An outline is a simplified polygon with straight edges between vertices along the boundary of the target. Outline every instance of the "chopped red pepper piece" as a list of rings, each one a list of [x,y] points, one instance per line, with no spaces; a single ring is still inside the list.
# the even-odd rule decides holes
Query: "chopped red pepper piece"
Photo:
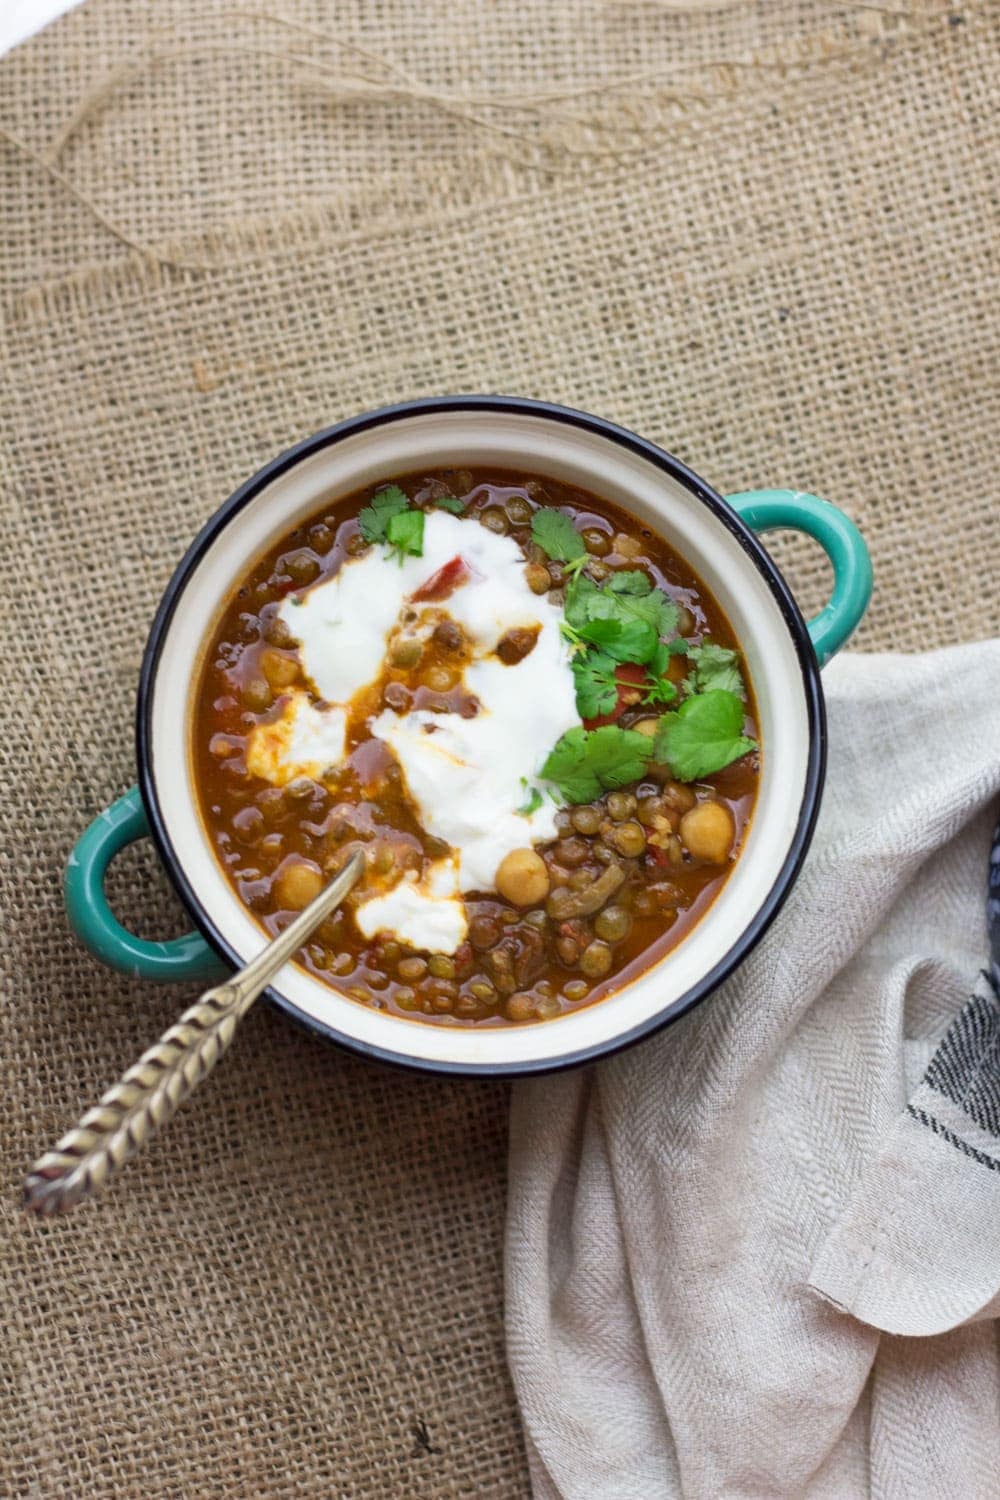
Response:
[[[449,596],[457,587],[471,576],[471,570],[463,557],[456,555],[435,572],[412,596],[412,602],[422,602],[439,601]]]

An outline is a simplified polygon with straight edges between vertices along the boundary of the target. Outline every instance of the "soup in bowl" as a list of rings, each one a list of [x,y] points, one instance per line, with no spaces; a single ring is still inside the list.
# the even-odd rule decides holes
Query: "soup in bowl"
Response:
[[[277,1003],[327,1036],[368,1054],[429,1069],[518,1073],[583,1061],[643,1036],[705,996],[757,940],[785,897],[809,842],[823,778],[824,730],[818,667],[857,624],[871,588],[867,554],[852,522],[816,497],[777,490],[723,500],[674,459],[630,433],[579,412],[508,398],[458,397],[408,404],[349,421],[299,446],[256,475],[207,524],[176,572],[153,625],[140,684],[138,740],[141,798],[129,793],[84,834],[67,874],[70,917],[100,957],[149,977],[205,977],[220,960],[243,964],[312,899],[356,849],[365,853],[365,874],[340,911],[325,921],[269,992]],[[127,934],[108,910],[101,886],[109,858],[148,826],[201,934],[157,945]],[[835,565],[834,597],[808,628],[753,529],[794,525],[818,537]]]

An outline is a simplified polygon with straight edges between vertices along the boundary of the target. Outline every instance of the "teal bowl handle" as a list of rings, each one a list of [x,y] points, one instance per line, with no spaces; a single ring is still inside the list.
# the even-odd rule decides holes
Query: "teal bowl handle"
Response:
[[[778,529],[799,530],[814,538],[826,551],[834,570],[834,587],[829,603],[807,624],[808,632],[821,668],[841,648],[859,624],[867,607],[872,592],[872,568],[867,545],[855,524],[837,507],[811,494],[788,490],[765,490],[731,495],[726,498],[747,525],[757,533]]]
[[[104,880],[111,861],[126,845],[149,834],[149,826],[138,789],[134,787],[104,811],[86,829],[69,856],[64,883],[65,904],[71,926],[87,948],[107,965],[140,978],[160,981],[209,980],[227,972],[225,964],[197,932],[166,941],[148,941],[134,936],[117,921],[109,906],[104,891]]]

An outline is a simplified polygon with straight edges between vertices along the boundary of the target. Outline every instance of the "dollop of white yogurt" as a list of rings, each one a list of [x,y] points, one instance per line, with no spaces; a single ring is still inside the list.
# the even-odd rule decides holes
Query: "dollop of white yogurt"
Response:
[[[453,861],[436,861],[427,871],[422,881],[411,870],[389,891],[364,901],[355,909],[355,922],[365,938],[372,939],[380,932],[390,932],[400,941],[412,947],[452,955],[464,940],[468,930],[468,920],[464,904],[457,896],[457,873]]]
[[[451,846],[451,889],[440,876],[420,883],[411,878],[358,907],[355,918],[365,936],[387,930],[408,944],[431,951],[454,952],[466,933],[465,913],[456,891],[493,891],[496,871],[507,852],[554,838],[556,807],[547,797],[531,815],[522,812],[548,753],[564,732],[579,723],[569,649],[560,633],[562,610],[528,588],[522,551],[514,540],[441,510],[426,515],[422,556],[399,559],[380,546],[344,563],[333,577],[282,603],[280,614],[298,643],[303,667],[325,704],[304,709],[297,693],[279,719],[252,732],[248,763],[254,773],[282,783],[299,774],[315,775],[319,749],[339,739],[342,760],[346,719],[351,699],[381,675],[390,637],[397,628],[420,635],[422,615],[448,616],[461,626],[473,650],[460,685],[479,702],[476,715],[385,709],[370,722],[370,731],[394,751],[423,829]],[[413,603],[413,595],[457,555],[468,565],[457,585],[443,600]],[[493,653],[502,637],[514,627],[537,631],[533,648],[517,663],[507,666]],[[281,730],[286,712],[293,714],[290,729]],[[328,739],[319,734],[322,722],[330,723]]]

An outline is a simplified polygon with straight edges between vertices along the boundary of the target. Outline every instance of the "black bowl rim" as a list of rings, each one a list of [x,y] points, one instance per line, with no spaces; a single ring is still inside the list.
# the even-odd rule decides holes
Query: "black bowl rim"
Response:
[[[309,1015],[275,989],[264,991],[269,1001],[310,1032],[367,1059],[426,1073],[497,1078],[556,1072],[617,1053],[676,1021],[713,992],[751,952],[778,914],[799,871],[812,838],[825,776],[827,743],[825,707],[817,659],[804,620],[784,578],[756,535],[713,488],[675,457],[653,443],[608,420],[558,404],[514,396],[472,394],[422,398],[390,405],[343,420],[296,444],[263,466],[231,495],[198,532],[169,581],[154,618],[143,657],[137,694],[136,745],[139,785],[154,842],[181,899],[207,942],[228,963],[237,968],[244,962],[206,915],[168,834],[157,795],[152,740],[152,709],[157,669],[167,630],[185,587],[206,550],[237,513],[278,476],[319,451],[351,436],[392,422],[429,414],[468,410],[536,416],[594,433],[641,456],[676,480],[732,533],[766,582],[792,636],[799,663],[809,726],[809,747],[804,791],[794,833],[778,876],[752,918],[719,962],[669,1005],[630,1030],[593,1045],[552,1057],[496,1064],[431,1060],[361,1041]]]

